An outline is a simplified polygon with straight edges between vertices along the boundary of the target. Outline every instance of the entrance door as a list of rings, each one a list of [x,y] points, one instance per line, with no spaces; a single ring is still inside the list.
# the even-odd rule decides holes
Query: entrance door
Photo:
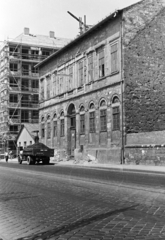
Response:
[[[70,105],[68,109],[68,115],[69,119],[68,124],[69,122],[68,130],[69,128],[68,137],[68,152],[73,158],[74,154],[74,151],[76,147],[76,113],[74,104],[73,103],[71,104]]]
[[[70,129],[71,139],[71,156],[74,156],[74,150],[76,147],[76,130],[74,129]]]

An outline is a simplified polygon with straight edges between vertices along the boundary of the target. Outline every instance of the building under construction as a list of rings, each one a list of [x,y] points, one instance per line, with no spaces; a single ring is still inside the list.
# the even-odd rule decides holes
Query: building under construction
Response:
[[[38,69],[35,68],[35,65],[65,45],[70,41],[69,39],[59,38],[55,37],[54,32],[50,31],[49,36],[37,35],[30,34],[29,28],[24,28],[24,33],[21,34],[13,40],[9,40],[5,41],[0,51],[0,144],[0,150],[10,149],[11,151],[16,149],[15,139],[20,129],[22,123],[38,123],[39,94],[39,80]]]

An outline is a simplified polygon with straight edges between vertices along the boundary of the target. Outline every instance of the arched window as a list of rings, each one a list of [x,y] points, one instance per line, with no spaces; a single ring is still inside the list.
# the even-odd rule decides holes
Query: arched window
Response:
[[[106,132],[107,130],[107,112],[106,101],[105,100],[101,100],[100,105],[100,131],[102,132]]]
[[[117,103],[119,103],[120,102],[118,97],[116,96],[115,96],[112,101],[112,104]]]
[[[120,129],[120,102],[118,97],[116,95],[112,100],[112,117],[113,131],[121,130]]]
[[[95,108],[94,103],[91,103],[89,107],[89,131],[90,133],[94,133],[95,131]]]
[[[85,134],[85,110],[84,106],[81,106],[80,109],[80,134],[83,134],[81,135]]]
[[[64,135],[64,131],[65,127],[64,122],[64,112],[62,111],[60,115],[60,136],[63,137]]]

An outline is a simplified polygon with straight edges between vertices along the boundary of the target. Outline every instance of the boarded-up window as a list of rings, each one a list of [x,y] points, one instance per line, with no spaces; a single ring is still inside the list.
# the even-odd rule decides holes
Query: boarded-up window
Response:
[[[51,122],[47,122],[47,139],[50,139],[51,137]]]
[[[53,122],[53,136],[56,137],[57,137],[57,120]]]
[[[51,98],[50,97],[50,77],[45,78],[47,79],[47,99]]]
[[[44,138],[45,136],[45,124],[43,122],[41,125],[41,138]]]
[[[113,130],[120,130],[120,113],[119,106],[115,107],[113,107]]]
[[[72,90],[73,86],[73,66],[70,66],[69,69],[69,79],[68,86],[68,90]]]
[[[79,66],[78,73],[79,82],[79,86],[80,88],[83,84],[83,61],[79,61],[79,65],[77,66]]]
[[[98,54],[99,64],[99,77],[104,77],[105,75],[105,66],[104,51],[104,47],[100,47],[98,50]]]
[[[89,112],[89,131],[92,133],[96,132],[95,131],[95,111],[91,112]]]
[[[114,72],[118,71],[118,43],[114,43],[116,44],[111,45],[111,72]]]
[[[88,56],[88,82],[89,82],[93,81],[94,77],[92,76],[94,75],[93,68],[93,53],[90,53]]]
[[[60,119],[60,136],[63,137],[64,135],[64,119]]]

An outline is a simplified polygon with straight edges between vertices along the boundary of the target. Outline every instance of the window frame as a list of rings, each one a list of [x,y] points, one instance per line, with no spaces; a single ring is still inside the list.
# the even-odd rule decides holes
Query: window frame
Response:
[[[119,51],[119,43],[120,42],[116,41],[112,43],[110,43],[110,49],[111,61],[110,65],[111,63],[111,73],[114,73],[119,71],[119,55],[118,57]],[[116,44],[116,49],[115,47]]]
[[[102,47],[98,48],[97,52],[98,56],[98,60],[99,74],[99,78],[101,78],[105,76],[105,50],[104,52],[105,47],[104,46],[100,46]]]
[[[88,55],[88,81],[89,83],[93,81],[94,79],[94,53],[92,52],[91,51]]]

